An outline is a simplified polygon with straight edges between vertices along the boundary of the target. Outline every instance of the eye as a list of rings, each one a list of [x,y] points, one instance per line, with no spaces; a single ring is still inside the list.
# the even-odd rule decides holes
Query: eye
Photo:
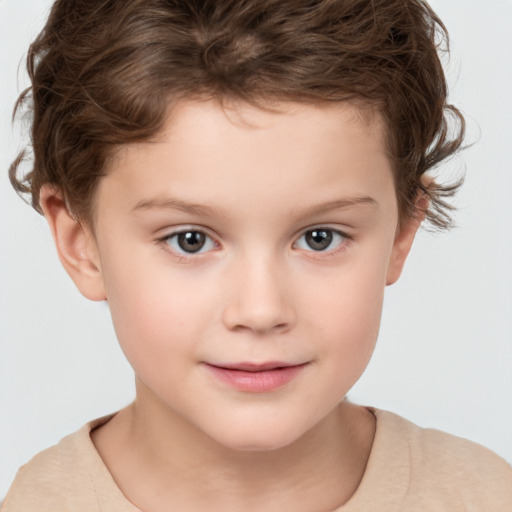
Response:
[[[297,240],[296,245],[299,249],[312,250],[318,252],[330,250],[333,250],[339,247],[348,237],[339,231],[334,229],[318,227],[307,231]]]
[[[216,247],[216,243],[204,232],[197,230],[187,230],[179,232],[166,236],[163,240],[173,251],[179,254],[194,254],[206,252]]]

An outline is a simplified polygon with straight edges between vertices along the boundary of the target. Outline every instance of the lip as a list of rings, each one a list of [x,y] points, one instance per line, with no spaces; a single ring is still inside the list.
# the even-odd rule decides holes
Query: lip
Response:
[[[270,392],[278,389],[290,382],[301,373],[308,363],[297,364],[281,362],[268,362],[262,363],[240,362],[238,363],[215,364],[205,363],[205,365],[214,377],[226,384],[240,391],[259,393]]]

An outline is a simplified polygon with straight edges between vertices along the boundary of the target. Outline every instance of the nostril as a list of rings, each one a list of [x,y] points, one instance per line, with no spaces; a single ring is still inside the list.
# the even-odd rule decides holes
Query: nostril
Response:
[[[257,273],[242,283],[238,281],[230,294],[226,295],[226,302],[223,307],[222,318],[224,324],[229,330],[238,331],[251,331],[258,334],[279,333],[289,330],[291,325],[295,322],[296,315],[292,297],[290,297],[285,286],[277,282],[275,278],[267,274]]]
[[[249,324],[243,324],[239,323],[230,327],[231,330],[240,332],[245,331],[252,331],[259,334],[276,333],[280,333],[289,329],[289,324],[285,323],[281,323],[274,325],[257,325],[253,323]]]

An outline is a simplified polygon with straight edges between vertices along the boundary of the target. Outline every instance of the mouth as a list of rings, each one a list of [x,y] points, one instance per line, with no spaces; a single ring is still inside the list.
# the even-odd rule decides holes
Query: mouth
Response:
[[[256,393],[270,392],[280,388],[296,378],[305,368],[310,363],[302,363],[298,364],[281,362],[269,362],[261,363],[240,362],[236,363],[229,363],[215,364],[205,363],[205,365],[213,376],[218,380],[227,385],[240,391]]]

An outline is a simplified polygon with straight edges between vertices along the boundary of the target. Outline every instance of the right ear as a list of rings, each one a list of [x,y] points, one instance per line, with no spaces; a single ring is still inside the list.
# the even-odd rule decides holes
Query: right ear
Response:
[[[82,224],[69,212],[63,193],[59,188],[50,184],[46,184],[41,187],[40,194],[40,204],[53,236],[61,263],[64,267],[81,293],[90,300],[97,301],[105,300],[106,297],[99,255],[95,238],[89,227]]]

